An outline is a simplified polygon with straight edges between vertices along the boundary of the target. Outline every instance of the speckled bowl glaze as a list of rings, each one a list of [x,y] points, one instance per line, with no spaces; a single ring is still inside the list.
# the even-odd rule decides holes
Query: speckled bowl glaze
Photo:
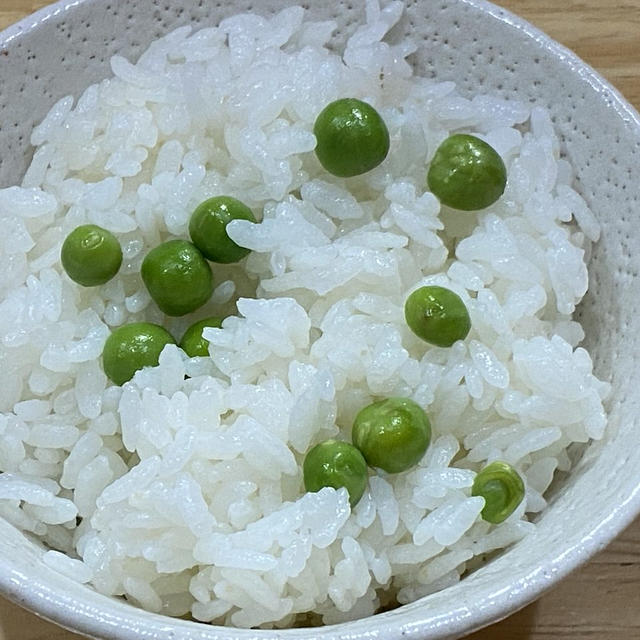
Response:
[[[478,0],[410,0],[403,21],[395,35],[411,34],[421,45],[413,60],[417,73],[457,81],[463,93],[490,92],[548,106],[563,141],[563,152],[576,168],[580,190],[602,222],[603,232],[590,264],[591,286],[580,311],[598,375],[612,383],[614,391],[609,402],[610,424],[606,439],[590,447],[566,482],[556,484],[551,503],[540,519],[537,531],[454,587],[373,618],[322,628],[279,631],[245,631],[175,620],[138,610],[123,602],[103,596],[52,571],[40,561],[42,551],[4,521],[0,521],[0,591],[4,596],[66,627],[96,638],[166,640],[331,639],[403,638],[452,639],[503,618],[532,601],[606,545],[640,512],[640,447],[636,446],[640,419],[640,370],[635,357],[640,337],[640,226],[634,223],[639,204],[640,188],[635,176],[640,158],[640,117],[609,84],[574,55],[525,22],[494,5]],[[146,0],[62,0],[0,34],[0,187],[17,182],[30,160],[29,135],[34,122],[43,117],[55,100],[69,93],[79,95],[87,85],[109,74],[108,59],[115,52],[135,58],[154,38],[181,24],[210,25],[231,14],[247,10],[269,15],[292,0]],[[317,18],[334,18],[340,26],[333,42],[338,49],[364,14],[363,1],[307,2],[310,13]]]

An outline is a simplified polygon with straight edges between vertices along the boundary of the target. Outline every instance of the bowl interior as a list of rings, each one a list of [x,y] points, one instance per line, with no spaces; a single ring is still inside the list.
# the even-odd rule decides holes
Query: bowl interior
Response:
[[[53,572],[40,561],[41,551],[5,522],[0,520],[0,589],[3,594],[66,626],[105,638],[193,638],[306,637],[361,638],[382,634],[389,639],[411,634],[424,638],[453,638],[503,617],[532,600],[613,538],[640,510],[639,486],[640,448],[634,445],[640,413],[635,355],[640,328],[639,258],[640,228],[633,223],[640,192],[634,177],[640,153],[640,124],[638,116],[610,86],[573,55],[513,15],[480,0],[409,1],[402,23],[395,28],[395,35],[410,35],[420,46],[412,61],[418,74],[456,81],[463,94],[487,92],[548,107],[563,142],[563,152],[576,170],[579,189],[602,223],[602,235],[590,263],[591,285],[580,311],[597,375],[613,384],[609,405],[610,423],[606,439],[590,447],[566,482],[559,484],[536,532],[451,589],[370,619],[322,629],[253,633],[167,619],[102,596]],[[0,36],[0,187],[18,182],[30,159],[29,132],[57,99],[70,93],[78,96],[85,87],[109,74],[109,58],[116,52],[135,59],[154,38],[182,24],[213,25],[226,16],[246,10],[267,15],[295,2],[288,0],[205,2],[198,0],[149,1],[123,0],[69,0],[44,10]],[[334,45],[338,49],[365,13],[362,5],[344,0],[328,3],[303,3],[313,17],[337,21]]]

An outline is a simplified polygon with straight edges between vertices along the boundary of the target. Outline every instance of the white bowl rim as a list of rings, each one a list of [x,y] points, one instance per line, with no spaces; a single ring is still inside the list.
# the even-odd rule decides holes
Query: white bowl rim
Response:
[[[423,638],[426,630],[430,640],[452,640],[508,617],[538,598],[608,545],[640,514],[640,480],[608,516],[595,524],[590,532],[579,540],[572,540],[545,557],[544,562],[523,581],[525,587],[511,594],[508,599],[492,600],[490,593],[486,600],[473,606],[473,626],[469,625],[468,617],[453,609],[450,614],[436,617],[415,608],[403,615],[401,609],[352,622],[320,627],[279,630],[255,630],[216,626],[177,619],[147,612],[124,604],[117,615],[99,612],[52,588],[48,581],[42,579],[37,568],[30,573],[14,568],[11,558],[0,556],[0,595],[48,620],[75,632],[98,639],[147,638],[151,640],[290,640],[371,640],[375,639],[400,640]],[[609,81],[572,51],[514,13],[487,0],[454,0],[476,9],[519,31],[539,44],[543,49],[569,66],[573,72],[589,82],[596,92],[606,94],[618,117],[640,131],[640,114]],[[39,27],[49,20],[77,7],[98,0],[59,0],[40,9],[0,32],[0,48],[4,48],[21,35]],[[372,629],[371,620],[380,620],[379,629]]]

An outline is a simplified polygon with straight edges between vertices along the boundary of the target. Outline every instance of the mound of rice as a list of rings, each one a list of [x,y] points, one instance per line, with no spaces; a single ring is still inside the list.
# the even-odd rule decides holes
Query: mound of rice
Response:
[[[119,56],[112,59],[113,77],[57,103],[31,136],[36,152],[22,185],[1,190],[0,349],[3,383],[0,387],[0,515],[41,542],[45,561],[67,575],[152,611],[242,627],[332,623],[369,615],[393,602],[405,603],[453,584],[492,553],[528,535],[556,470],[570,470],[569,446],[602,437],[606,422],[602,401],[609,389],[593,376],[590,355],[578,346],[584,331],[570,316],[587,289],[588,246],[598,239],[598,223],[578,193],[547,113],[541,108],[481,95],[469,100],[457,94],[454,84],[415,77],[405,59],[417,47],[410,40],[391,45],[381,40],[403,13],[398,1],[381,8],[371,0],[365,18],[339,57],[326,48],[335,24],[304,22],[302,8],[286,9],[272,19],[242,14],[195,33],[184,27],[155,42],[135,65]],[[426,408],[433,425],[433,442],[419,466],[398,475],[372,474],[363,499],[351,511],[345,489],[305,494],[300,469],[306,450],[328,437],[349,438],[353,417],[362,406],[389,395],[409,396]],[[254,252],[239,265],[215,266],[216,288],[211,302],[190,317],[165,318],[150,300],[139,275],[145,252],[170,236],[187,237],[188,218],[198,202],[220,193],[237,197],[253,208],[262,223],[232,222],[229,236]],[[426,166],[439,144],[452,132],[473,132],[499,151],[509,170],[505,195],[479,214],[446,210],[425,187]],[[366,175],[346,180],[327,175],[314,156],[313,120],[328,101],[347,96],[365,99],[381,112],[391,133],[391,151],[385,162]],[[143,370],[121,388],[108,383],[99,358],[110,328],[141,320],[163,323],[177,338],[192,321],[210,315],[229,315],[221,329],[207,329],[212,357],[188,359],[176,346],[166,346],[158,367]],[[467,339],[448,349],[430,347],[405,326],[402,303],[412,290],[429,282],[454,289],[469,307],[473,327]],[[58,255],[65,235],[84,222],[98,224],[118,235],[125,257],[120,274],[105,286],[83,290],[63,274]],[[484,499],[469,495],[476,472],[495,458],[514,464],[526,481],[526,499],[505,523],[491,526],[479,517]]]

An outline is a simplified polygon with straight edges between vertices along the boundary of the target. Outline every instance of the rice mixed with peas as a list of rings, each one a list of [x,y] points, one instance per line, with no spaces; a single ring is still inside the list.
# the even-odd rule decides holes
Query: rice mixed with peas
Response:
[[[371,0],[365,22],[348,41],[342,57],[325,48],[336,25],[331,22],[304,22],[304,9],[292,6],[270,19],[242,14],[200,31],[182,28],[153,43],[136,64],[116,56],[112,61],[113,77],[57,103],[31,136],[36,154],[21,186],[1,190],[0,355],[4,380],[0,388],[0,515],[41,542],[45,562],[65,574],[152,611],[242,627],[330,623],[366,616],[391,603],[405,603],[454,584],[489,555],[530,533],[556,471],[570,470],[569,445],[603,437],[607,385],[593,377],[590,355],[578,346],[584,333],[571,314],[586,291],[589,246],[600,234],[595,217],[572,187],[573,177],[545,109],[483,95],[463,99],[452,84],[415,77],[405,59],[416,47],[409,39],[392,45],[381,40],[402,14],[401,2],[380,7]],[[354,417],[365,405],[390,396],[409,397],[427,411],[433,432],[430,447],[416,466],[402,473],[371,472],[362,498],[352,510],[346,489],[304,493],[301,464],[311,447],[330,438],[350,441]],[[193,315],[169,319],[152,302],[139,274],[144,255],[166,239],[187,238],[190,214],[202,200],[222,194],[239,198],[261,222],[234,221],[227,228],[230,238],[253,252],[238,264],[214,265],[215,288],[210,301]],[[479,213],[448,210],[424,187],[427,166],[443,139],[458,132],[475,134],[499,152],[509,175],[503,198]],[[388,127],[392,146],[384,163],[361,176],[345,179],[327,174],[315,156],[314,120],[328,103],[342,97],[361,98],[376,108]],[[226,315],[222,328],[205,329],[212,357],[190,359],[175,344],[164,347],[158,367],[143,369],[120,388],[107,380],[100,355],[110,331],[128,322],[156,322],[178,338],[196,319]],[[439,285],[458,293],[469,311],[472,326],[467,338],[446,349],[428,345],[407,328],[402,307],[409,293],[424,285]],[[90,222],[115,233],[125,253],[120,273],[104,286],[83,289],[69,279],[60,265],[60,247],[68,232]],[[483,498],[470,495],[476,473],[496,459],[513,465],[525,482],[525,499],[502,524],[482,520]]]

